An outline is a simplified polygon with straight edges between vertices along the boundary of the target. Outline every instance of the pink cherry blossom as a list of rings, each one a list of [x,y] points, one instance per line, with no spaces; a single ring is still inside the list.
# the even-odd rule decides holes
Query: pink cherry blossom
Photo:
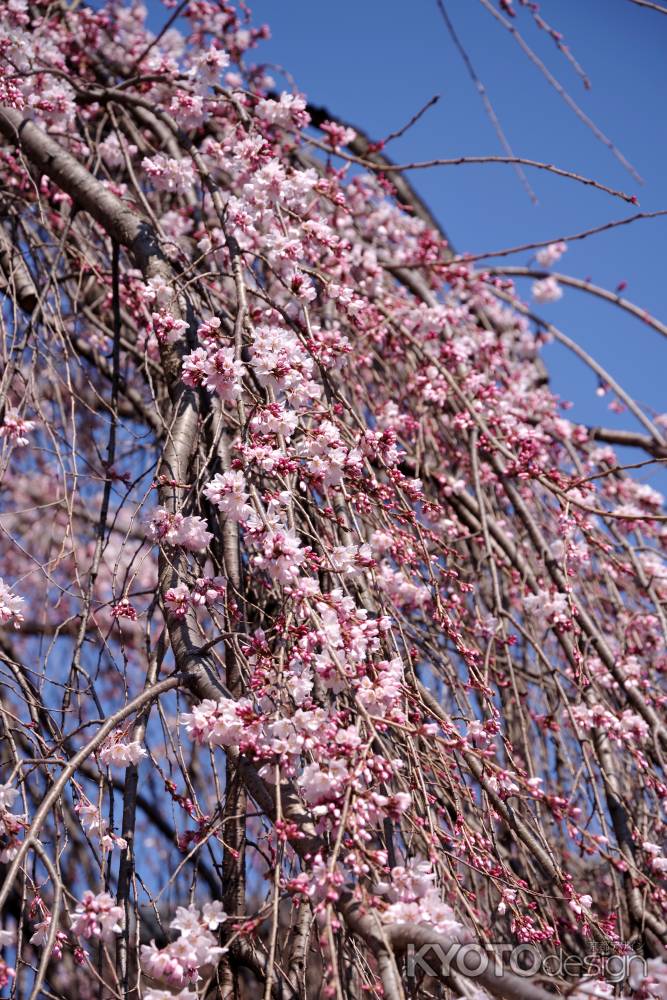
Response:
[[[35,429],[36,425],[35,421],[30,420],[26,420],[15,412],[11,411],[6,411],[0,429],[0,438],[5,438],[14,445],[20,447],[27,446],[30,442],[27,435]]]
[[[142,161],[142,167],[146,174],[151,180],[156,189],[163,191],[178,192],[184,192],[190,190],[194,187],[195,181],[193,166],[191,160],[186,157],[178,159],[173,157],[167,157],[161,154],[157,154],[152,157],[145,157]]]
[[[100,748],[99,755],[101,762],[106,766],[126,767],[130,764],[136,764],[148,754],[138,741],[124,741],[122,732],[112,735]]]
[[[122,907],[115,905],[113,898],[106,892],[95,894],[88,889],[84,894],[73,915],[72,930],[73,934],[87,939],[98,938],[105,940],[110,940],[113,934],[120,934],[123,928],[124,918]]]
[[[539,250],[536,254],[536,259],[539,265],[543,267],[549,267],[556,263],[566,251],[567,247],[566,243],[560,241],[551,244]]]
[[[205,523],[199,516],[185,516],[179,513],[171,514],[161,507],[156,513],[149,526],[149,536],[156,541],[162,541],[169,545],[179,546],[192,551],[201,551],[205,549],[213,536],[206,528]]]
[[[241,471],[229,471],[224,473],[216,475],[205,487],[204,492],[208,499],[217,506],[225,516],[233,521],[242,522],[247,521],[253,510],[247,502],[249,498],[245,479]]]
[[[0,577],[0,625],[5,625],[13,622],[14,628],[20,628],[20,624],[24,621],[24,616],[21,609],[24,604],[24,599],[14,593]]]
[[[552,277],[548,277],[534,282],[532,286],[532,294],[536,301],[542,304],[557,301],[562,297],[563,292],[557,281]]]

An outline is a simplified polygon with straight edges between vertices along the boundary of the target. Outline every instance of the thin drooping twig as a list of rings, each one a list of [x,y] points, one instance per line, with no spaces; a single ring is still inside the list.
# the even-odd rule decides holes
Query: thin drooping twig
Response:
[[[136,58],[133,63],[128,72],[128,77],[133,77],[144,60],[159,43],[169,29],[189,5],[190,0],[181,0],[181,2],[172,12],[158,33]]]
[[[655,330],[663,336],[667,337],[667,326],[651,315],[645,310],[616,293],[585,280],[566,275],[559,272],[549,271],[517,266],[493,267],[486,269],[489,274],[525,277],[540,279],[551,277],[561,284],[586,292],[619,307]]]
[[[116,897],[118,904],[123,907],[125,915],[125,923],[122,934],[118,937],[117,950],[118,975],[126,993],[132,992],[135,988],[130,989],[128,956],[129,952],[130,917],[130,894],[132,875],[136,857],[135,836],[136,812],[138,802],[139,768],[138,764],[131,764],[126,768],[121,825],[121,836],[128,846],[122,850],[119,864]],[[145,733],[150,706],[150,702],[143,711],[139,713],[132,727],[131,741],[142,741]],[[156,682],[160,664],[158,654],[149,660],[144,691],[150,690]]]
[[[273,876],[271,926],[270,930],[269,945],[266,968],[266,975],[264,993],[264,1000],[270,1000],[273,980],[279,921],[280,889],[282,857],[282,843],[277,843]],[[275,807],[276,821],[279,825],[282,820],[281,802],[279,790],[280,786],[280,778],[279,769],[276,764],[275,773],[275,782],[276,792]]]
[[[38,1000],[47,972],[49,964],[52,959],[52,953],[59,929],[59,923],[62,906],[62,881],[51,860],[39,841],[35,841],[33,846],[38,856],[48,872],[53,888],[53,898],[49,926],[38,968],[32,987],[29,1000]]]
[[[523,157],[501,156],[462,156],[450,158],[437,158],[409,163],[378,165],[367,157],[350,155],[339,149],[335,152],[341,159],[358,164],[376,172],[392,174],[396,172],[404,173],[413,170],[429,169],[436,167],[468,165],[519,164],[554,174],[593,188],[629,203],[637,204],[636,196],[627,194],[619,190],[612,188],[584,175],[558,167],[552,164]],[[323,151],[330,151],[330,147],[324,143],[311,139],[311,143]]]
[[[556,242],[573,242],[642,220],[646,220],[666,216],[667,210],[658,210],[651,212],[640,212],[626,218],[612,221],[574,234],[560,236],[544,240],[527,243],[494,251],[488,251],[476,254],[465,254],[455,257],[455,261],[473,262],[495,257],[508,256],[513,254],[545,247]]]
[[[576,73],[580,78],[583,85],[586,90],[591,89],[591,83],[587,74],[578,62],[568,47],[563,42],[561,33],[549,24],[541,14],[540,9],[537,5],[529,4],[528,9],[538,29],[547,32],[556,45],[558,49],[570,64]]]
[[[515,154],[507,138],[483,83],[476,71],[468,54],[460,39],[446,8],[443,0],[435,0],[449,34],[455,46],[482,101],[486,113],[507,156],[514,158]],[[515,168],[518,177],[525,190],[533,203],[537,205],[537,198],[520,164],[516,163]]]
[[[539,70],[549,83],[575,114],[610,151],[614,156],[634,178],[639,183],[643,183],[641,176],[611,140],[582,110],[526,42],[508,18],[504,17],[488,0],[479,0],[483,7],[501,24],[509,31],[524,52]]]
[[[377,144],[380,148],[384,148],[389,142],[401,137],[420,120],[429,109],[437,104],[441,96],[437,94],[432,97],[416,112],[411,116],[407,123],[398,129],[389,133],[386,137]]]

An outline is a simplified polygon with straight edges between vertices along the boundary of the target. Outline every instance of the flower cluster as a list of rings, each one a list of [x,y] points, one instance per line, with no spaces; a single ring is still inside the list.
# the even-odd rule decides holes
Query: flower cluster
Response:
[[[208,350],[200,347],[185,357],[183,364],[183,381],[191,387],[202,386],[219,395],[222,400],[229,402],[238,399],[241,394],[241,384],[245,369],[244,365],[235,358],[235,349],[231,347],[214,347]]]
[[[52,920],[52,914],[45,912],[42,920],[37,922],[34,926],[34,932],[30,939],[30,943],[38,947],[43,947],[46,945]],[[51,954],[54,960],[59,960],[62,956],[63,946],[67,940],[67,935],[62,931],[57,931]]]
[[[204,495],[224,514],[225,518],[235,522],[247,522],[253,513],[253,508],[248,504],[249,494],[243,473],[239,471],[229,471],[217,475],[210,481],[204,489]]]
[[[542,304],[556,301],[560,299],[563,293],[560,286],[554,277],[549,277],[537,280],[532,285],[532,293],[537,302]]]
[[[205,699],[194,707],[192,713],[181,715],[180,720],[191,739],[214,746],[229,747],[238,746],[248,738],[252,726],[257,727],[252,703],[247,699],[236,701],[224,697],[216,702],[210,699]]]
[[[590,706],[574,706],[572,710],[573,717],[578,725],[585,729],[599,729],[617,743],[644,744],[649,738],[650,732],[648,724],[641,716],[629,709],[624,710],[618,715],[614,713],[601,704],[597,704]]]
[[[542,267],[550,267],[560,259],[567,249],[567,244],[561,240],[557,242],[552,243],[538,251],[535,256],[538,264]]]
[[[111,939],[112,935],[121,933],[124,925],[124,916],[122,907],[115,904],[113,897],[107,892],[95,894],[87,889],[73,914],[72,931],[75,936],[87,939],[95,938],[107,941]]]
[[[171,313],[164,309],[160,309],[159,312],[153,312],[151,318],[152,331],[159,343],[173,343],[181,339],[184,333],[187,329],[187,323],[183,320],[175,318]]]
[[[182,583],[165,591],[165,602],[171,614],[181,618],[185,616],[190,608],[211,606],[224,600],[226,593],[226,580],[222,577],[203,577],[196,580],[192,589]]]
[[[15,628],[19,628],[21,623],[25,620],[21,609],[25,602],[22,598],[14,593],[0,577],[0,625],[4,625],[12,622]]]
[[[152,540],[162,542],[167,545],[178,546],[195,552],[204,551],[208,546],[213,536],[206,528],[206,524],[200,516],[185,516],[180,513],[169,513],[165,508],[159,508],[151,520],[149,527],[149,535]]]
[[[294,407],[320,397],[321,387],[314,379],[314,360],[306,351],[295,334],[286,328],[270,325],[261,325],[256,328],[253,340],[251,362],[254,373],[261,385],[285,396],[286,400]]]
[[[436,884],[436,877],[429,862],[415,862],[406,867],[400,866],[391,869],[389,882],[378,885],[376,889],[377,894],[388,900],[389,904],[382,912],[383,921],[390,923],[426,924],[431,926],[440,933],[463,942],[472,940],[471,935],[455,917],[451,907],[442,900],[440,892]]]
[[[179,932],[179,937],[163,948],[157,948],[154,941],[149,945],[141,945],[141,963],[144,971],[154,979],[179,989],[199,980],[202,967],[214,965],[225,950],[218,945],[214,933],[227,918],[219,901],[205,903],[201,911],[195,906],[177,907],[175,918],[171,922],[171,929]],[[184,998],[188,996],[187,990],[176,995]],[[153,992],[154,997],[161,997],[162,991]],[[173,992],[165,991],[172,997]]]
[[[539,591],[535,594],[530,594],[523,598],[523,606],[528,615],[539,621],[544,625],[552,626],[565,624],[569,621],[571,613],[567,595],[560,592]]]
[[[295,126],[302,129],[310,122],[310,117],[307,113],[305,100],[302,95],[282,93],[278,100],[270,99],[263,99],[258,102],[256,110],[260,119],[270,124],[276,124],[286,127]]]
[[[131,764],[135,765],[148,754],[138,741],[124,742],[125,733],[118,731],[108,738],[101,746],[99,752],[99,759],[106,766],[126,767]]]
[[[0,438],[6,438],[11,443],[19,447],[27,446],[29,442],[28,434],[33,431],[36,425],[34,421],[26,420],[20,416],[15,411],[7,410],[0,426]]]
[[[179,193],[188,191],[193,189],[195,184],[195,176],[192,162],[189,157],[178,159],[157,154],[152,157],[145,157],[142,161],[142,167],[145,173],[151,180],[157,190]]]
[[[258,533],[255,542],[257,553],[253,558],[253,562],[256,567],[267,572],[272,580],[283,586],[294,585],[299,580],[301,568],[306,560],[307,554],[295,532],[288,527],[278,526]]]
[[[126,849],[128,845],[126,840],[114,833],[107,822],[103,820],[99,808],[91,803],[85,795],[81,794],[74,807],[75,811],[79,817],[83,828],[88,835],[99,841],[106,852],[116,848],[122,850]]]
[[[336,150],[351,143],[356,137],[356,133],[354,129],[347,127],[335,122],[328,121],[321,124],[321,129],[325,133],[332,148]]]

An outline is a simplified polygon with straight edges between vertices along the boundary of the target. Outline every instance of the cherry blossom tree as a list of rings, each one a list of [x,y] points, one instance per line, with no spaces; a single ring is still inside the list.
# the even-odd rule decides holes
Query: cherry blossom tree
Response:
[[[408,180],[417,164],[392,164],[382,146],[291,91],[279,93],[260,60],[265,34],[242,2],[184,0],[153,35],[140,5],[6,0],[0,7],[0,274],[2,309],[0,562],[2,989],[15,998],[391,998],[440,996],[545,1000],[551,995],[608,996],[613,987],[584,961],[594,953],[622,959],[624,994],[667,996],[667,868],[664,692],[667,578],[664,498],[621,463],[613,445],[642,448],[646,465],[667,458],[667,418],[647,412],[573,340],[534,311],[572,287],[611,301],[664,336],[667,328],[621,296],[560,273],[567,233],[536,247],[535,267],[509,267],[457,255]],[[641,431],[585,427],[564,419],[540,357],[540,345],[553,338],[571,348],[636,420]],[[597,197],[632,198],[569,170],[506,154],[475,158],[557,173],[563,184],[589,184]],[[497,962],[503,946],[522,947],[536,964]],[[505,25],[516,13],[508,0],[484,2]],[[535,308],[521,298],[513,279],[531,279]]]

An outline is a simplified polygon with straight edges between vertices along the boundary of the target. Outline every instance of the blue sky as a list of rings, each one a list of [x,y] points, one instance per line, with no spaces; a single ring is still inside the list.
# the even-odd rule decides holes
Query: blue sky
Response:
[[[520,8],[514,23],[588,115],[614,140],[646,181],[641,187],[562,102],[514,41],[477,0],[446,0],[447,10],[490,97],[516,154],[566,167],[638,196],[642,210],[667,209],[667,132],[664,109],[667,105],[667,17],[624,0],[544,0],[539,11],[558,29],[592,81],[588,92],[549,37],[535,28],[528,12]],[[406,136],[386,150],[399,161],[502,152],[479,97],[449,37],[434,0],[409,5],[392,0],[339,0],[329,4],[311,0],[254,0],[254,21],[269,23],[273,37],[253,53],[255,59],[284,66],[308,97],[378,138],[401,126],[435,93],[442,98]],[[461,166],[413,172],[411,178],[445,228],[458,251],[479,252],[574,233],[632,213],[632,206],[569,181],[531,170],[527,174],[540,203],[533,206],[510,166]],[[636,399],[660,412],[667,411],[663,375],[666,346],[660,335],[615,308],[569,289],[560,302],[541,307],[544,315],[590,351]],[[667,279],[664,274],[667,244],[667,217],[642,222],[572,245],[560,265],[565,272],[613,289],[626,280],[626,296],[657,316],[667,320]],[[570,416],[583,422],[640,429],[629,414],[618,416],[608,410],[609,397],[596,397],[596,377],[558,346],[544,351],[555,390],[576,404]],[[530,253],[504,262],[528,264]],[[165,15],[154,10],[152,21],[157,26]],[[628,462],[642,457],[638,452],[626,452]],[[290,87],[276,72],[278,84]]]

